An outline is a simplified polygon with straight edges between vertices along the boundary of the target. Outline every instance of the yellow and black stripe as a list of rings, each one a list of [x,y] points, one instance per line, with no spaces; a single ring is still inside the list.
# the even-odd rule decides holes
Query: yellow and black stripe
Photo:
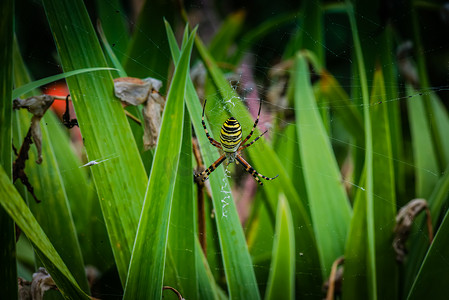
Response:
[[[242,141],[242,129],[238,121],[234,117],[230,117],[230,118],[226,120],[221,129],[220,135],[220,139],[223,151],[232,153],[237,151]]]

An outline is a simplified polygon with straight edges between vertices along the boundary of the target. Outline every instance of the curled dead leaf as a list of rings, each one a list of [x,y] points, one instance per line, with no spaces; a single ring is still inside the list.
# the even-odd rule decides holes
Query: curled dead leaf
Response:
[[[19,277],[18,279],[19,297],[20,300],[43,300],[45,292],[51,289],[57,290],[57,286],[51,276],[46,270],[47,269],[40,267],[37,272],[33,274],[33,278],[31,282],[25,280]]]
[[[36,161],[38,164],[42,163],[42,134],[40,126],[40,121],[43,116],[48,109],[52,104],[55,98],[52,96],[43,94],[45,95],[34,96],[26,99],[15,99],[13,102],[13,109],[17,109],[24,108],[28,110],[33,116],[31,120],[31,125],[30,127],[32,139],[36,146],[38,153],[38,157]]]
[[[400,209],[396,217],[396,225],[394,229],[395,235],[393,242],[393,247],[396,253],[396,260],[401,263],[403,262],[407,253],[406,244],[413,225],[416,218],[419,213],[426,210],[427,220],[427,225],[429,237],[429,241],[432,242],[433,238],[433,232],[430,213],[426,199],[414,199],[406,205]]]
[[[129,77],[122,77],[114,80],[114,93],[122,102],[125,106],[130,105],[144,105],[142,110],[144,121],[144,133],[143,137],[144,147],[145,150],[152,149],[156,146],[161,124],[161,118],[165,103],[165,98],[159,94],[159,90],[162,86],[162,81],[152,78],[141,79]]]

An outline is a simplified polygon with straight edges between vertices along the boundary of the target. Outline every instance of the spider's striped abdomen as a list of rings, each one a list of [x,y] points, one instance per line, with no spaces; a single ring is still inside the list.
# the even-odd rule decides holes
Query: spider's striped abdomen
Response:
[[[220,135],[220,139],[223,151],[228,152],[236,152],[240,145],[242,141],[242,130],[240,124],[234,117],[230,117],[232,118],[227,119],[223,125],[221,129]]]

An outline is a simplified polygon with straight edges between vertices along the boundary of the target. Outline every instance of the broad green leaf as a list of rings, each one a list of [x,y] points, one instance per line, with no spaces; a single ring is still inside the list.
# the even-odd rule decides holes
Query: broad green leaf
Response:
[[[194,29],[176,65],[175,73],[169,91],[163,115],[161,128],[147,190],[131,259],[125,290],[124,299],[160,299],[162,295],[162,289],[170,215],[174,189],[177,176],[182,137],[182,131],[184,115],[184,99],[186,87],[187,75],[189,70],[190,56],[196,31]]]
[[[0,22],[0,65],[2,66],[0,70],[0,96],[1,100],[0,105],[0,165],[5,171],[7,177],[11,183],[12,177],[12,101],[10,101],[13,84],[13,65],[12,61],[13,45],[13,29],[14,1],[9,0],[1,2],[0,7],[3,16]],[[0,279],[1,285],[4,289],[2,291],[2,296],[9,299],[18,299],[17,277],[15,229],[13,220],[8,215],[4,209],[0,207],[0,246]]]
[[[449,265],[446,263],[445,258],[449,250],[449,210],[445,215],[444,219],[429,249],[418,273],[408,295],[407,299],[443,299],[447,298],[447,291],[443,287],[447,285],[448,282],[447,277],[449,270]]]
[[[16,224],[20,227],[22,231],[39,251],[44,263],[45,267],[52,277],[62,294],[69,299],[89,299],[87,295],[83,292],[46,235],[17,191],[3,169],[0,165],[0,196],[0,203],[6,211],[14,220]]]
[[[430,93],[431,100],[432,114],[435,119],[435,123],[437,127],[434,132],[437,134],[437,139],[440,140],[442,149],[442,162],[441,166],[447,166],[449,163],[449,139],[445,137],[449,131],[449,117],[447,109],[443,104],[441,100],[435,92]]]
[[[125,116],[121,103],[114,97],[112,77],[108,71],[100,71],[95,73],[81,74],[67,78],[67,82],[69,87],[86,149],[88,160],[105,161],[90,167],[100,202],[114,255],[122,284],[125,282],[143,200],[147,181],[147,177],[128,123]],[[95,66],[107,66],[94,30],[82,1],[67,1],[45,0],[44,5],[49,23],[52,30],[64,72]]]
[[[323,97],[330,105],[335,114],[341,118],[342,122],[346,129],[358,142],[362,143],[364,140],[364,128],[362,116],[355,106],[350,100],[346,92],[338,82],[333,75],[323,69],[321,73],[320,87]]]
[[[370,299],[377,299],[376,260],[375,245],[375,220],[374,209],[373,154],[373,148],[372,125],[369,110],[369,98],[367,77],[366,72],[362,49],[355,17],[354,9],[350,1],[346,0],[346,7],[352,33],[357,69],[357,77],[360,81],[361,92],[363,107],[363,112],[365,135],[365,151],[364,155],[365,159],[365,174],[366,208],[367,212],[366,216],[367,220],[367,228],[368,278],[369,295]]]
[[[412,285],[422,265],[424,258],[429,247],[429,238],[427,234],[427,221],[425,216],[421,215],[415,222],[419,227],[414,228],[417,234],[411,235],[412,239],[410,245],[406,268],[405,277],[404,291],[409,292]],[[449,164],[443,173],[444,174],[437,182],[428,200],[428,203],[432,220],[432,224],[433,228],[437,228],[439,220],[438,216],[440,216],[443,208],[448,198],[449,192]]]
[[[304,56],[298,55],[296,59],[296,64],[294,70],[295,101],[296,121],[299,144],[299,150],[303,167],[304,179],[307,192],[314,229],[317,242],[323,276],[329,273],[333,261],[343,254],[345,242],[351,215],[351,209],[343,186],[339,169],[333,153],[329,138],[323,124],[317,108],[309,77],[308,67]]]
[[[276,221],[276,229],[272,255],[272,260],[269,279],[265,299],[295,299],[295,252],[294,227],[291,212],[288,203],[285,198],[281,196],[278,206]]]
[[[448,162],[446,158],[447,152],[444,148],[447,144],[447,142],[444,143],[441,134],[447,134],[440,131],[441,129],[440,118],[434,116],[432,105],[433,100],[432,93],[423,93],[421,99],[429,124],[426,127],[430,134],[431,143],[428,147],[432,147],[435,154],[432,158],[437,162],[437,168],[441,171]],[[426,52],[421,31],[423,26],[420,22],[416,6],[418,5],[414,0],[411,4],[411,25],[412,31],[414,56],[416,59],[416,64],[420,88],[424,90],[430,90],[431,85],[428,73],[428,67],[426,61]]]
[[[424,104],[424,100],[420,95],[416,95],[411,87],[408,86],[407,91],[407,95],[413,95],[413,101],[409,101],[407,102],[412,140],[413,154],[414,159],[416,184],[415,187],[415,196],[418,198],[423,198],[427,199],[430,195],[438,179],[439,168],[436,158],[436,154],[432,138],[432,134],[430,126],[430,121],[426,112]]]
[[[187,109],[184,112],[184,120],[182,142],[178,170],[174,192],[170,218],[169,239],[168,247],[170,248],[173,255],[174,265],[177,271],[177,279],[180,283],[180,289],[184,298],[189,299],[198,299],[198,281],[195,242],[197,236],[196,231],[197,215],[195,211],[196,206],[193,195],[192,164],[192,139],[191,124]]]
[[[298,184],[295,184],[295,188],[299,196],[303,199],[307,199],[307,194],[304,181],[302,169],[302,164],[300,160],[300,154],[297,150],[298,141],[297,128],[296,124],[293,123],[286,126],[286,127],[281,135],[276,135],[276,140],[273,141],[274,150],[284,166],[286,171],[290,178],[297,178]]]
[[[361,189],[357,189],[355,195],[353,213],[346,243],[345,250],[344,278],[342,286],[342,299],[357,299],[361,297],[364,298],[369,294],[368,269],[367,234],[367,208],[366,210],[367,200],[364,191]],[[358,184],[362,187],[365,183],[365,172],[363,170],[361,182]]]
[[[309,216],[304,203],[299,197],[295,190],[293,183],[294,178],[290,179],[279,159],[272,149],[264,139],[260,139],[251,147],[244,151],[249,154],[250,162],[255,169],[266,176],[273,176],[278,173],[280,177],[273,181],[267,182],[263,189],[271,206],[275,206],[280,192],[284,192],[291,208],[296,230],[295,233],[296,249],[304,255],[296,259],[297,281],[298,286],[297,295],[310,296],[320,292],[321,288],[321,274],[319,266],[318,255],[316,244]],[[224,107],[222,116],[218,114],[209,115],[213,124],[221,124],[226,120],[225,111],[236,118],[240,123],[243,129],[248,131],[252,128],[254,121],[236,93],[231,87],[218,67],[216,63],[204,46],[201,40],[197,37],[196,42],[196,46],[216,88],[215,94],[219,95],[220,99],[213,97],[207,98],[210,100],[209,107]],[[212,183],[214,177],[222,178],[215,171],[211,178]],[[198,127],[197,136],[204,136]],[[203,143],[200,139],[200,145],[208,145],[207,139]],[[255,129],[254,136],[258,136],[261,132]],[[201,116],[201,110],[197,109],[196,116]],[[224,101],[232,99],[232,106]],[[208,131],[213,132],[214,128]]]
[[[12,99],[15,99],[38,88],[42,86],[58,80],[62,79],[79,74],[87,73],[96,71],[105,70],[115,70],[117,69],[106,67],[93,67],[91,68],[85,68],[71,71],[58,74],[44,78],[31,82],[29,82],[19,87],[15,88],[12,94]]]
[[[387,245],[391,245],[392,241],[392,233],[394,230],[396,211],[395,194],[395,183],[392,157],[393,155],[392,150],[388,112],[388,105],[378,104],[379,99],[385,99],[386,93],[382,69],[377,69],[374,74],[373,87],[371,94],[371,102],[370,115],[373,125],[372,137],[375,142],[373,145],[373,164],[375,167],[373,171],[373,192],[375,196],[374,207],[376,255],[377,294],[380,299],[396,299],[398,296],[398,267],[395,258],[395,253],[392,247]]]
[[[35,217],[46,234],[75,278],[82,289],[87,292],[89,288],[84,268],[84,264],[69,205],[61,174],[55,154],[54,147],[59,147],[52,142],[61,143],[62,141],[50,140],[51,130],[54,126],[48,124],[54,122],[58,122],[53,125],[60,126],[60,121],[53,118],[52,120],[49,115],[45,115],[40,122],[42,133],[42,162],[39,166],[35,162],[37,159],[37,154],[34,147],[30,148],[34,151],[29,151],[29,158],[26,164],[25,172],[30,182],[34,189],[34,193],[41,202],[37,203],[31,196],[28,204]],[[18,139],[19,143],[15,148],[19,148],[30,127],[31,121],[31,114],[23,109],[15,113],[15,125],[18,129]],[[16,87],[20,87],[24,84],[30,82],[30,77],[19,54],[14,56],[14,82]],[[64,158],[68,160],[68,155]],[[28,190],[24,192],[28,195]]]
[[[108,270],[111,266],[115,264],[105,225],[105,223],[93,182],[87,177],[88,167],[83,167],[81,162],[74,152],[69,137],[57,118],[53,113],[50,112],[46,115],[48,131],[52,133],[49,136],[60,172],[61,177],[70,207],[71,216],[72,215],[85,265],[95,266],[101,272]]]
[[[215,212],[215,216],[219,237],[224,268],[228,286],[228,290],[230,297],[246,299],[256,299],[260,298],[252,264],[245,240],[243,232],[232,197],[226,175],[223,168],[219,166],[210,178],[211,190]],[[201,123],[202,108],[192,82],[189,78],[187,83],[186,92],[186,102],[192,121],[194,129],[200,145],[208,145],[209,143]],[[209,148],[201,147],[202,152],[205,165],[210,166],[219,156],[219,152],[210,145]],[[166,23],[167,34],[169,38],[170,48],[172,52],[173,60],[177,61],[179,54],[179,50],[175,45],[176,41],[169,25]]]

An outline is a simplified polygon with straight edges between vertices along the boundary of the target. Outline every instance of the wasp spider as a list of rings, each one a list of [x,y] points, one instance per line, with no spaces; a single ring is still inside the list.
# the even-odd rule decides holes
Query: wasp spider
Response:
[[[243,158],[240,154],[240,151],[250,146],[254,143],[263,135],[268,131],[264,132],[250,143],[245,145],[245,144],[251,137],[258,123],[261,109],[261,101],[260,103],[258,115],[255,121],[252,129],[248,136],[242,141],[242,129],[238,121],[233,117],[231,117],[225,121],[221,129],[220,136],[220,143],[213,139],[208,132],[204,119],[204,113],[207,100],[205,100],[203,107],[202,120],[202,124],[207,137],[212,145],[224,151],[224,152],[209,168],[202,172],[194,175],[196,177],[200,177],[204,176],[202,180],[203,182],[208,179],[209,175],[222,163],[227,159],[227,164],[235,162],[242,165],[248,173],[250,173],[261,186],[264,183],[258,178],[260,177],[266,180],[272,180],[279,176],[277,175],[272,178],[263,175],[259,173],[247,162]]]

